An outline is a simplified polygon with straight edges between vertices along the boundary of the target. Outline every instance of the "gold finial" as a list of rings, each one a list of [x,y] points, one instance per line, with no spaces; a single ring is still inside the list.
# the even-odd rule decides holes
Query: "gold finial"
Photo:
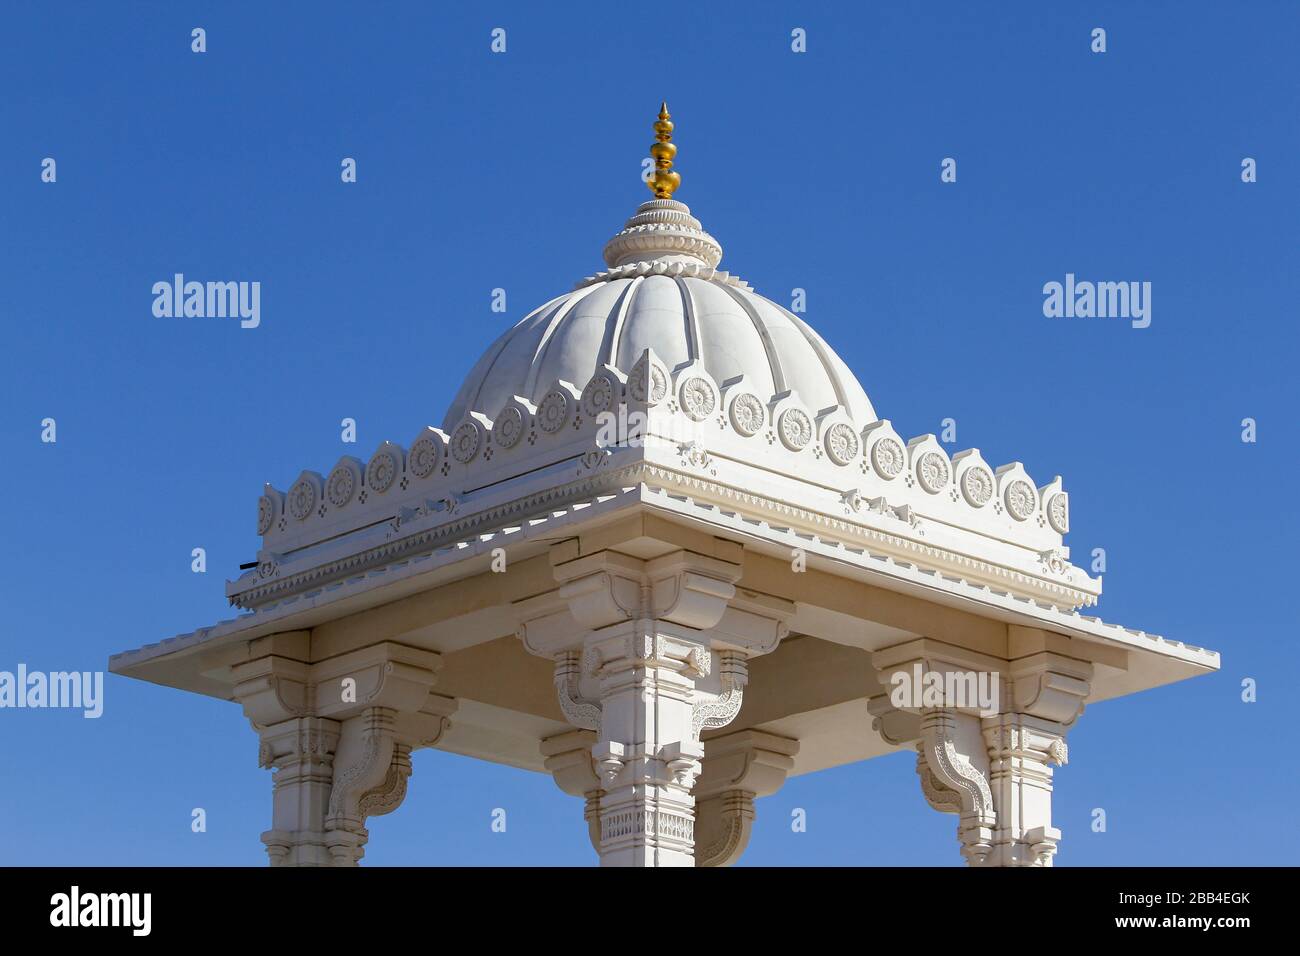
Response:
[[[666,101],[664,101],[654,127],[656,134],[656,143],[651,146],[650,152],[655,164],[655,171],[652,177],[647,181],[647,185],[658,199],[670,199],[674,191],[680,186],[681,178],[677,172],[672,171],[673,161],[677,150],[675,145],[671,142],[674,125],[671,121]]]

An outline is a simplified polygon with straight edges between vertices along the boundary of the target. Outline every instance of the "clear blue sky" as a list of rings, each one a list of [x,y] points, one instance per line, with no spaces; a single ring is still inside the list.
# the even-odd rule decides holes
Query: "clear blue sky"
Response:
[[[109,655],[228,617],[222,581],[256,553],[255,502],[264,480],[283,488],[299,473],[438,423],[469,366],[505,325],[599,267],[601,245],[648,194],[638,178],[661,97],[675,114],[683,199],[725,247],[723,265],[778,302],[806,288],[809,319],[859,375],[878,412],[910,437],[956,418],[959,447],[978,446],[991,463],[1021,460],[1041,483],[1061,473],[1071,494],[1075,560],[1102,546],[1109,556],[1101,616],[1223,652],[1223,673],[1090,708],[1071,735],[1071,765],[1058,772],[1054,820],[1065,834],[1058,865],[1294,862],[1296,776],[1288,742],[1297,683],[1295,549],[1297,248],[1300,6],[1276,3],[523,4],[519,5],[166,3],[9,3],[0,12],[0,309],[3,315],[0,500],[0,669],[103,670]],[[262,864],[272,782],[238,706],[110,676],[101,720],[61,711],[0,711],[0,863]],[[368,864],[591,863],[580,806],[544,776],[422,751],[404,807],[372,822]],[[796,779],[761,804],[749,864],[959,864],[954,819],[926,808],[907,753]],[[261,328],[243,331],[231,320],[154,318],[150,286],[175,274],[262,282]],[[1153,283],[1153,325],[1042,316],[1042,285],[1065,276]],[[340,445],[341,418],[358,420],[359,444]],[[1259,703],[1239,702],[1242,677],[1259,680]],[[356,157],[359,182],[340,183],[341,158]],[[958,159],[957,184],[939,182],[942,158]],[[209,573],[191,573],[190,551],[207,548]],[[491,28],[507,29],[507,53],[489,52]],[[1258,160],[1258,183],[1241,183],[1241,158]],[[191,808],[207,809],[208,833],[190,832]],[[1090,832],[1091,808],[1107,809],[1108,833]],[[509,315],[488,308],[495,287],[508,290]],[[44,417],[57,419],[57,445],[39,442]],[[1107,29],[1107,53],[1090,53],[1090,30]],[[807,29],[808,53],[790,52],[792,28]],[[207,29],[207,54],[189,51],[194,26]],[[57,159],[57,183],[40,182],[42,158]],[[793,807],[807,810],[808,832],[790,832]],[[490,832],[494,807],[508,810],[507,833]],[[1258,443],[1239,440],[1246,416],[1258,420]]]

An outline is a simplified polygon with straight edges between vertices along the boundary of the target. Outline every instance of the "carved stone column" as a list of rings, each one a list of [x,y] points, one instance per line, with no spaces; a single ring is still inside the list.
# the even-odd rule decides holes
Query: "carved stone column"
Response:
[[[981,720],[990,762],[989,781],[998,814],[992,863],[1005,866],[1050,866],[1062,833],[1051,824],[1052,765],[1063,766],[1069,761],[1066,733],[1083,711],[1090,688],[1093,665],[1050,652],[1038,652],[1011,662],[1008,671],[1011,683],[1008,704],[1011,711]]]
[[[313,664],[272,653],[236,666],[235,695],[260,737],[260,764],[274,770],[273,824],[262,837],[272,866],[354,865],[362,858],[367,837],[366,818],[395,810],[405,796],[412,749],[434,744],[445,731],[456,701],[430,693],[440,661],[437,654],[387,642]]]
[[[553,558],[558,590],[520,604],[520,635],[530,652],[553,659],[559,705],[569,723],[587,732],[589,763],[577,754],[575,734],[564,734],[543,743],[543,753],[562,790],[586,798],[588,819],[599,824],[592,836],[604,865],[653,866],[694,866],[695,826],[694,786],[705,751],[699,736],[706,729],[726,726],[739,713],[748,676],[747,658],[773,649],[785,632],[784,621],[794,609],[788,603],[736,592],[740,564],[680,550],[649,562],[604,550],[590,556]]]
[[[640,619],[599,631],[590,646],[591,672],[601,684],[601,730],[592,752],[603,791],[600,797],[600,853],[602,865],[645,866],[693,866],[694,830],[694,800],[692,790],[704,752],[694,720],[696,679],[708,673],[709,649],[655,619]]]
[[[1064,734],[1081,712],[1090,689],[1092,665],[1043,650],[1008,662],[929,639],[920,639],[874,653],[873,662],[887,693],[868,702],[875,730],[890,744],[915,746],[922,793],[933,809],[959,815],[958,836],[963,854],[971,866],[1050,866],[1061,834],[1051,823],[1052,764],[1064,764],[1069,757]],[[995,689],[991,700],[952,699],[952,690],[980,685]],[[931,689],[945,687],[945,698],[909,696],[919,683]]]
[[[271,866],[323,866],[331,864],[323,824],[333,782],[333,759],[340,728],[336,721],[313,717],[299,717],[265,728],[261,734],[259,765],[274,770],[272,828],[261,835]]]
[[[793,766],[799,745],[797,741],[763,732],[748,730],[712,738],[706,742],[702,773],[696,787],[696,842],[695,863],[697,867],[729,866],[738,861],[748,844],[756,814],[754,799],[772,794],[782,785]]]

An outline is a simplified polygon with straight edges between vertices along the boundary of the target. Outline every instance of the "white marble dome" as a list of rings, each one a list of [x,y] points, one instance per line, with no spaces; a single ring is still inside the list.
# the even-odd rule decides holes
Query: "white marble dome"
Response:
[[[772,399],[792,390],[813,413],[841,405],[860,428],[876,420],[871,403],[855,376],[820,336],[795,314],[759,295],[735,277],[715,269],[723,250],[681,202],[659,198],[643,204],[623,230],[606,244],[604,254],[609,270],[584,280],[576,288],[533,311],[491,345],[467,376],[445,418],[448,431],[473,411],[493,417],[516,395],[536,405],[558,379],[581,389],[601,365],[610,365],[627,375],[648,347],[672,370],[698,361],[720,386],[744,375],[753,391]]]

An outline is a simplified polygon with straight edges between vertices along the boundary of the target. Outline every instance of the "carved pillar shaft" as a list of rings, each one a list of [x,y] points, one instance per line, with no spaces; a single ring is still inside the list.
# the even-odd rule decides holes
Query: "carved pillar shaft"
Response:
[[[691,792],[704,751],[693,728],[695,699],[693,678],[702,670],[701,655],[707,658],[708,649],[662,633],[657,622],[642,619],[610,636],[598,635],[591,647],[601,688],[601,735],[591,752],[605,792],[600,796],[600,827],[599,850],[602,866],[694,866],[694,799]]]
[[[554,546],[551,558],[559,588],[520,602],[520,637],[528,651],[556,662],[554,677],[560,713],[579,731],[559,734],[541,742],[547,766],[564,792],[586,798],[585,812],[602,865],[651,866],[694,866],[695,822],[693,787],[704,755],[701,733],[728,725],[741,711],[750,657],[776,648],[795,605],[752,592],[738,595],[735,585],[742,569],[738,561],[678,550],[647,561],[609,550],[583,554],[575,541]],[[740,548],[719,542],[718,549],[739,560]]]
[[[998,811],[998,824],[994,836],[994,863],[1004,866],[1050,866],[1061,836],[1051,821],[1052,763],[1063,764],[1068,761],[1068,751],[1064,738],[1064,729],[1023,714],[1006,714],[984,720],[984,734],[990,758],[989,782]]]
[[[271,866],[330,866],[324,823],[333,782],[333,761],[340,731],[338,722],[326,719],[305,717],[292,719],[265,729],[262,738],[259,764],[273,770],[273,796],[272,829],[261,834]]]

